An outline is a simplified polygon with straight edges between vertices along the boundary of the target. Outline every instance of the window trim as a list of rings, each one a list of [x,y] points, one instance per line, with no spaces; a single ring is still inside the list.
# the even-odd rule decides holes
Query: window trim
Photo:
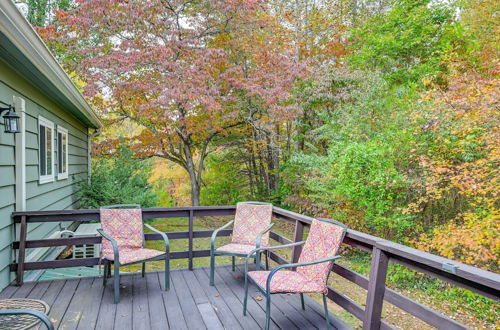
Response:
[[[69,168],[69,159],[68,155],[69,149],[69,136],[68,131],[67,129],[63,127],[58,125],[57,130],[58,136],[57,143],[58,153],[59,151],[59,143],[63,141],[59,141],[59,133],[66,136],[66,144],[65,148],[66,153],[65,154],[66,168],[64,172],[60,173],[60,168],[59,168],[61,164],[59,164],[59,154],[58,156],[57,179],[59,180],[63,180],[68,178]],[[62,148],[64,147],[63,145]]]
[[[39,115],[38,120],[38,136],[39,144],[38,142],[39,166],[39,184],[45,184],[43,183],[53,182],[55,177],[54,170],[54,138],[55,140],[54,133],[54,123],[51,121]],[[41,160],[40,139],[40,126],[43,126],[52,130],[51,141],[50,140],[51,146],[51,164],[52,170],[50,175],[41,175],[41,166],[42,158]]]

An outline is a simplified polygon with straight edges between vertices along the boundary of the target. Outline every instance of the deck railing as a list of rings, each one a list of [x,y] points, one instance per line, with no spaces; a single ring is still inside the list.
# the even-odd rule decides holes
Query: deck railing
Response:
[[[333,272],[367,290],[365,309],[333,288],[329,288],[328,297],[363,322],[363,329],[389,329],[394,328],[381,317],[384,300],[437,328],[456,329],[466,329],[464,325],[385,286],[388,266],[389,262],[394,262],[498,301],[500,300],[500,275],[401,245],[393,242],[353,230],[348,230],[344,243],[372,254],[370,274],[368,278],[339,264],[334,265]],[[20,239],[13,243],[13,249],[17,250],[16,261],[10,265],[10,270],[16,273],[16,284],[22,285],[24,271],[69,267],[98,265],[100,258],[65,259],[61,260],[25,262],[26,249],[34,248],[88,244],[100,244],[101,237],[83,237],[35,240],[27,240],[27,227],[29,223],[58,222],[85,222],[99,220],[99,210],[65,210],[61,211],[13,212],[13,217]],[[147,208],[143,212],[143,219],[162,218],[175,218],[182,217],[188,219],[188,231],[167,233],[170,239],[188,239],[188,250],[172,252],[171,259],[188,259],[188,268],[193,269],[193,258],[210,256],[210,250],[194,250],[193,243],[194,238],[211,237],[212,230],[193,230],[194,218],[202,216],[230,216],[235,214],[235,206],[217,206],[213,207]],[[275,218],[295,224],[294,237],[290,239],[271,231],[271,238],[280,243],[289,243],[303,240],[304,229],[310,225],[312,218],[297,213],[274,207],[273,214]],[[271,259],[280,264],[289,262],[276,253],[270,252]],[[291,261],[297,262],[302,247],[294,247]],[[146,233],[145,240],[161,240],[161,235]],[[227,236],[231,235],[231,230],[224,230],[218,235]]]

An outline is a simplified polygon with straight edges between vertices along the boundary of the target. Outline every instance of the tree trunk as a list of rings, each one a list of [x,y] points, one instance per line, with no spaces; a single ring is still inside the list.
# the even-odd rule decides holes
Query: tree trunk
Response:
[[[200,182],[198,181],[198,177],[196,171],[192,153],[188,144],[184,144],[184,152],[186,160],[186,169],[188,173],[190,178],[191,190],[191,202],[192,206],[200,206]],[[200,161],[204,161],[201,158]]]
[[[200,206],[200,188],[196,181],[191,181],[191,196],[192,206]]]

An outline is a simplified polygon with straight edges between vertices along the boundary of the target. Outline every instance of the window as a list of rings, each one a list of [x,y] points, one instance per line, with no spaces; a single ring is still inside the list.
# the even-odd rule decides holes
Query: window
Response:
[[[57,131],[57,158],[58,178],[59,180],[68,178],[68,130],[62,127],[58,126]]]
[[[39,123],[39,175],[40,173],[39,182],[44,183],[50,182],[54,180],[54,123],[42,117],[39,117],[38,121]]]

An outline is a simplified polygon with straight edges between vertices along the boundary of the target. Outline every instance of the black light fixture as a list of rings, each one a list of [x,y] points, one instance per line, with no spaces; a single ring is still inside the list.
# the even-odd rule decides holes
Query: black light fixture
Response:
[[[4,120],[5,130],[3,130],[7,133],[18,133],[20,132],[19,123],[19,119],[20,117],[16,114],[15,109],[14,107],[10,106],[6,108],[0,108],[0,116],[5,111],[7,111],[7,113],[3,115]]]

